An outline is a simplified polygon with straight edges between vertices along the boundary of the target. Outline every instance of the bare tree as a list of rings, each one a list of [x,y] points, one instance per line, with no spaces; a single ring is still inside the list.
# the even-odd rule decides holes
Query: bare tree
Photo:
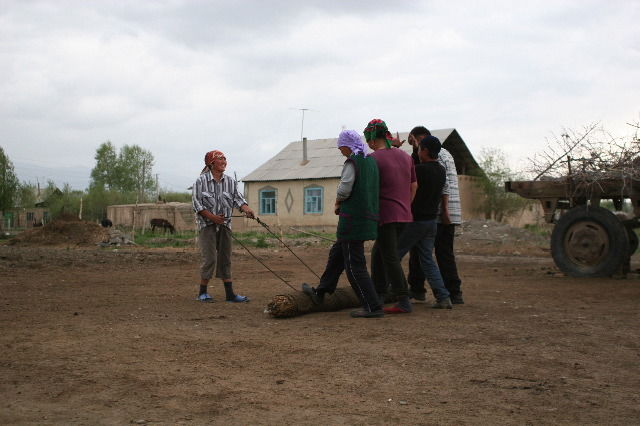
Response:
[[[589,125],[578,131],[564,129],[560,137],[555,137],[547,143],[546,149],[541,153],[529,159],[531,166],[530,171],[536,176],[533,180],[559,180],[568,183],[568,187],[583,191],[587,188],[594,188],[601,185],[606,180],[621,180],[623,186],[630,185],[632,181],[640,181],[640,141],[637,134],[640,129],[640,122],[628,123],[634,130],[631,135],[620,137],[615,136],[596,123]]]

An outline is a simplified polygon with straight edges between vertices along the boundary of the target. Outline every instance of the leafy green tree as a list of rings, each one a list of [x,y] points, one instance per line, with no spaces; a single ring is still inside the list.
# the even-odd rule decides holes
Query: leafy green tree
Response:
[[[155,188],[155,183],[153,177],[153,172],[154,158],[151,152],[136,145],[124,145],[120,151],[117,164],[117,173],[120,190],[126,192],[136,192],[138,195],[138,201],[143,202],[146,194],[151,194]]]
[[[151,152],[136,145],[125,145],[117,152],[113,144],[108,141],[99,146],[95,154],[96,164],[91,173],[91,181],[90,188],[96,196],[105,191],[117,191],[123,193],[134,193],[137,197],[137,201],[142,202],[153,193],[155,186],[153,175],[154,158]]]
[[[23,182],[19,187],[15,204],[17,208],[18,207],[27,208],[33,207],[37,201],[37,189],[36,185],[29,182]]]
[[[116,189],[118,186],[118,156],[114,146],[109,140],[99,146],[95,156],[96,164],[91,173],[92,185],[102,188],[111,189]]]
[[[479,163],[485,173],[481,178],[481,186],[486,197],[484,205],[484,211],[486,219],[494,219],[497,221],[501,221],[507,216],[520,210],[528,204],[529,200],[522,198],[516,194],[506,192],[504,186],[504,181],[514,180],[519,178],[517,173],[511,170],[508,165],[504,154],[499,148],[485,148],[481,150]]]
[[[18,178],[16,177],[13,164],[5,153],[2,147],[0,147],[0,212],[13,208],[18,193],[19,183]]]
[[[105,190],[104,188],[90,187],[85,200],[83,218],[90,220],[100,220],[106,217],[106,213],[108,205],[129,204],[135,203],[137,194],[131,192],[127,193],[114,190]]]
[[[177,202],[190,203],[192,200],[192,194],[188,192],[180,192],[166,191],[162,191],[160,196],[163,201],[168,202]]]
[[[46,202],[52,218],[56,218],[64,215],[68,215],[78,217],[80,212],[81,199],[84,197],[84,191],[77,190],[73,190],[69,184],[65,183],[62,190],[58,189],[53,181],[49,181],[44,191],[44,199]]]

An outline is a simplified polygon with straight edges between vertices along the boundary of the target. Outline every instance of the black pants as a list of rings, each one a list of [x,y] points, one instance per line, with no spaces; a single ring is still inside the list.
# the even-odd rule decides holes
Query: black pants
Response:
[[[398,240],[406,223],[388,223],[378,227],[378,237],[372,249],[371,257],[372,265],[372,276],[376,291],[379,295],[384,296],[387,292],[390,284],[394,296],[400,297],[408,295],[408,287],[398,254]]]
[[[366,311],[376,311],[382,309],[370,276],[367,270],[363,241],[336,241],[330,250],[326,268],[321,277],[317,291],[327,293],[333,293],[337,286],[340,275],[345,271],[350,284]]]
[[[458,274],[454,250],[455,225],[451,224],[445,225],[439,223],[435,243],[435,252],[438,266],[446,287],[452,297],[462,295],[461,286],[461,281]],[[410,252],[408,283],[413,294],[425,294],[425,279],[419,262],[419,258],[412,248]]]

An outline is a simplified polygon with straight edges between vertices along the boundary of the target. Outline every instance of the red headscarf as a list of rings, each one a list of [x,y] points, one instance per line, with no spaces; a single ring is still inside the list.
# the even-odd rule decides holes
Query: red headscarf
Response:
[[[221,151],[217,150],[213,150],[213,151],[208,152],[205,154],[204,163],[205,161],[205,166],[201,172],[201,174],[205,173],[209,170],[209,166],[212,164],[215,159],[217,159],[225,157],[225,156]]]
[[[221,151],[217,150],[212,150],[214,151],[207,152],[204,159],[205,165],[208,166],[213,163],[214,160],[220,158],[225,157],[225,156]]]

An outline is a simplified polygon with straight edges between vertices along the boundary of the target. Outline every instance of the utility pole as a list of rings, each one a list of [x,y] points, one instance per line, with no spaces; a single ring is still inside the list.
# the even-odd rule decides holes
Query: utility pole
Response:
[[[158,173],[155,174],[155,178],[156,196],[156,200],[158,201],[160,200],[159,185],[158,177]]]
[[[141,180],[139,180],[139,198],[144,204],[144,187],[146,171],[146,159],[143,159]]]

